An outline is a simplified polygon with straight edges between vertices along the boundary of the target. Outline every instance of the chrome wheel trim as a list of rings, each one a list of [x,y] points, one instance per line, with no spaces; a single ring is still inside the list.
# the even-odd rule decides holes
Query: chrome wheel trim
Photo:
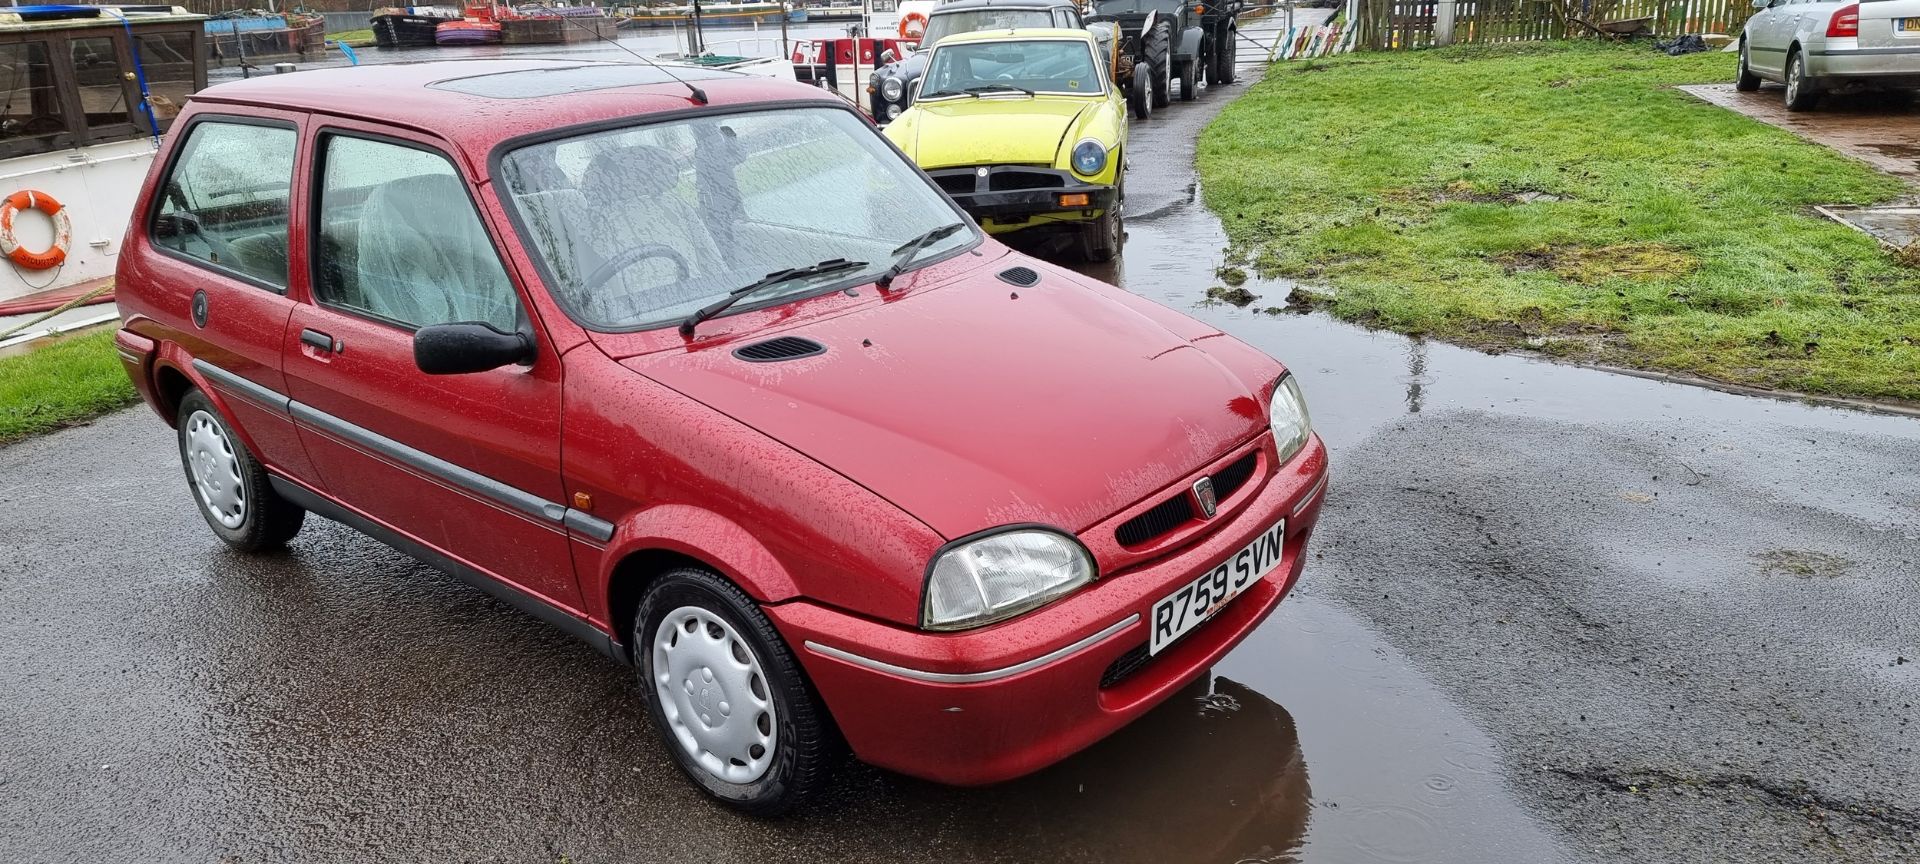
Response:
[[[239,458],[234,444],[220,421],[207,410],[195,410],[186,421],[187,448],[185,455],[189,475],[204,511],[221,525],[229,529],[237,529],[245,522],[248,506]]]
[[[1790,103],[1798,100],[1801,87],[1803,74],[1802,69],[1802,61],[1798,54],[1789,60],[1786,85],[1786,100]]]
[[[700,606],[681,606],[666,614],[655,630],[652,642],[653,674],[657,702],[675,741],[706,773],[726,782],[743,785],[760,779],[771,766],[778,743],[778,719],[764,667],[751,645],[723,618]]]

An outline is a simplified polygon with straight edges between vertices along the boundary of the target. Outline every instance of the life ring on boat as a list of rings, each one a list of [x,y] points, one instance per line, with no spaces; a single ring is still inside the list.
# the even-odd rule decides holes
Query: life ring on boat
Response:
[[[929,18],[925,14],[916,11],[908,13],[901,18],[898,27],[899,36],[903,40],[917,43],[924,35]],[[917,23],[917,28],[911,26]]]
[[[18,266],[33,270],[51,269],[64,263],[71,244],[72,224],[62,204],[46,193],[23,189],[7,197],[0,205],[0,252]],[[55,234],[52,246],[44,252],[33,252],[22,247],[15,235],[14,220],[18,213],[26,209],[38,209],[52,220]]]

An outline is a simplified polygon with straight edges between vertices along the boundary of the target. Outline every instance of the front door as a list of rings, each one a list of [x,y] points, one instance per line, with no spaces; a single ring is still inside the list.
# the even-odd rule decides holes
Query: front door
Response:
[[[560,359],[537,331],[455,164],[430,141],[377,133],[371,127],[339,121],[314,132],[313,204],[304,280],[311,300],[293,311],[286,364],[295,420],[330,493],[353,509],[462,564],[570,612],[580,606],[564,526],[560,458]],[[503,331],[525,331],[540,345],[532,363],[463,375],[429,376],[414,366],[412,336],[419,326],[480,321]]]

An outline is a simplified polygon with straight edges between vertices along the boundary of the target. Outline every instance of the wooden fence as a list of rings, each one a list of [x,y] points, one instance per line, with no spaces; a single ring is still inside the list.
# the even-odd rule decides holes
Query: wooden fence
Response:
[[[1485,43],[1531,41],[1567,38],[1567,27],[1555,13],[1553,4],[1539,0],[1458,0],[1453,4],[1452,43]],[[1595,17],[1598,21],[1619,22],[1648,18],[1648,26],[1657,36],[1670,37],[1691,33],[1736,34],[1753,10],[1747,0],[1619,0],[1611,3],[1601,0],[1596,4],[1605,11]],[[1361,0],[1357,44],[1362,50],[1389,50],[1426,47],[1447,42],[1435,33],[1446,11],[1433,0]],[[1573,35],[1584,35],[1585,29],[1575,26]]]

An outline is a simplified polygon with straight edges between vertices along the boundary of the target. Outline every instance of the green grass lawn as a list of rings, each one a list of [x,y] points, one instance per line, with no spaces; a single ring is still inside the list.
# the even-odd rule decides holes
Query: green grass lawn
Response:
[[[1920,400],[1920,254],[1891,255],[1865,235],[1818,217],[1811,204],[1884,202],[1915,191],[1844,156],[1669,89],[1673,84],[1731,81],[1734,55],[1711,53],[1672,58],[1638,47],[1569,42],[1361,55],[1310,64],[1281,64],[1207,128],[1198,155],[1206,202],[1222,217],[1239,261],[1265,276],[1300,280],[1310,301],[1347,320],[1493,349],[1530,348],[1579,360],[1685,372],[1750,385],[1881,399]]]
[[[62,339],[23,355],[0,357],[0,446],[20,438],[77,423],[131,403],[138,398],[115,352],[112,327]]]
[[[325,34],[325,40],[344,42],[350,47],[356,48],[370,46],[375,44],[375,37],[371,28],[359,29]]]

